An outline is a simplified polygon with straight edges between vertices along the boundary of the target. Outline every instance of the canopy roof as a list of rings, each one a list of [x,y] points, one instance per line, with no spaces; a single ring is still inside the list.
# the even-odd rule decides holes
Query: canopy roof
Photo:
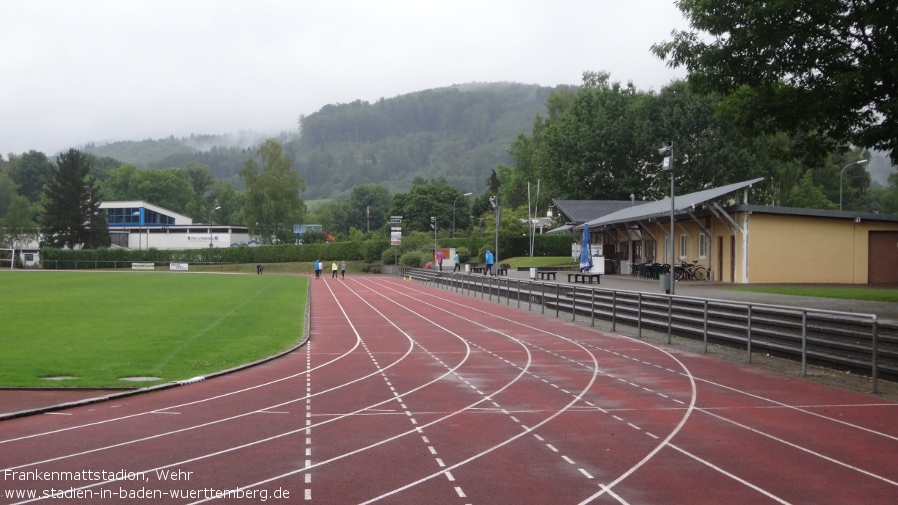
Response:
[[[605,226],[642,220],[670,215],[671,209],[670,197],[663,200],[640,204],[614,212],[587,222],[590,228],[599,228]],[[719,187],[682,195],[676,195],[674,200],[675,212],[697,206],[721,197],[727,194],[750,186],[763,180],[763,178],[754,179]],[[582,224],[573,229],[582,230]]]

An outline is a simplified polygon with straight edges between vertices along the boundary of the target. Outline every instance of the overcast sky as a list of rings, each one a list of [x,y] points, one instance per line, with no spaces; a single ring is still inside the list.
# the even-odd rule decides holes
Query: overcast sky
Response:
[[[585,70],[608,70],[613,81],[632,81],[639,89],[656,91],[675,78],[684,77],[683,69],[671,70],[648,52],[651,44],[670,39],[671,30],[689,27],[671,0],[477,0],[473,1],[293,0],[126,0],[0,0],[0,154],[19,153],[34,149],[50,155],[85,143],[252,131],[267,134],[296,130],[298,115],[314,113],[326,104],[387,98],[421,90],[471,82],[515,82],[540,85],[579,84]]]

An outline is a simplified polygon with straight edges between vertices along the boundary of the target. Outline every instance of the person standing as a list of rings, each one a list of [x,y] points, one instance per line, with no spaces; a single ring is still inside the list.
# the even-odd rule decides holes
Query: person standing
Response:
[[[454,255],[453,259],[454,263],[454,268],[453,272],[460,272],[461,268],[460,267],[460,262],[458,253],[456,252]]]
[[[314,266],[315,270],[315,276],[316,278],[320,278],[321,270],[322,268],[321,261],[317,259],[316,258]]]
[[[438,252],[437,255],[437,261],[439,269],[439,271],[442,271],[443,258],[443,254]]]
[[[337,278],[338,274],[338,266],[335,260],[332,263],[332,278]]]
[[[341,279],[345,278],[346,264],[344,259],[343,261],[341,261],[340,269],[341,275]]]
[[[485,255],[485,264],[484,275],[492,275],[492,268],[494,261],[494,255],[488,248]]]

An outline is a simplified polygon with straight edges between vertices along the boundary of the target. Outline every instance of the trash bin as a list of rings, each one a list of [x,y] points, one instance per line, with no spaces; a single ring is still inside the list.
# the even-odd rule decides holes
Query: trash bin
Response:
[[[671,288],[671,274],[667,273],[660,273],[659,276],[660,289],[669,295]]]
[[[529,268],[529,278],[532,280],[536,280],[537,276],[537,268],[533,267]]]
[[[469,274],[471,270],[471,268],[470,264],[465,264],[465,273],[467,273]]]

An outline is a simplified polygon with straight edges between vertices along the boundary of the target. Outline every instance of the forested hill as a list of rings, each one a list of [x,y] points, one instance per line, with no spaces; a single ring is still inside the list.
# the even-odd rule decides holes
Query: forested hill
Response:
[[[460,190],[481,193],[486,189],[488,176],[498,163],[511,163],[506,149],[519,133],[531,134],[536,113],[545,115],[545,102],[553,88],[512,83],[476,83],[429,90],[379,100],[373,103],[358,100],[347,104],[326,105],[313,114],[299,117],[300,130],[278,135],[292,160],[294,169],[308,184],[303,199],[340,198],[358,184],[379,183],[394,192],[408,190],[416,177],[427,179],[443,177]],[[243,183],[237,174],[265,136],[242,131],[239,135],[194,135],[188,138],[135,141],[86,146],[84,150],[102,157],[110,157],[145,168],[182,167],[191,161],[207,165],[216,176],[242,187]]]

